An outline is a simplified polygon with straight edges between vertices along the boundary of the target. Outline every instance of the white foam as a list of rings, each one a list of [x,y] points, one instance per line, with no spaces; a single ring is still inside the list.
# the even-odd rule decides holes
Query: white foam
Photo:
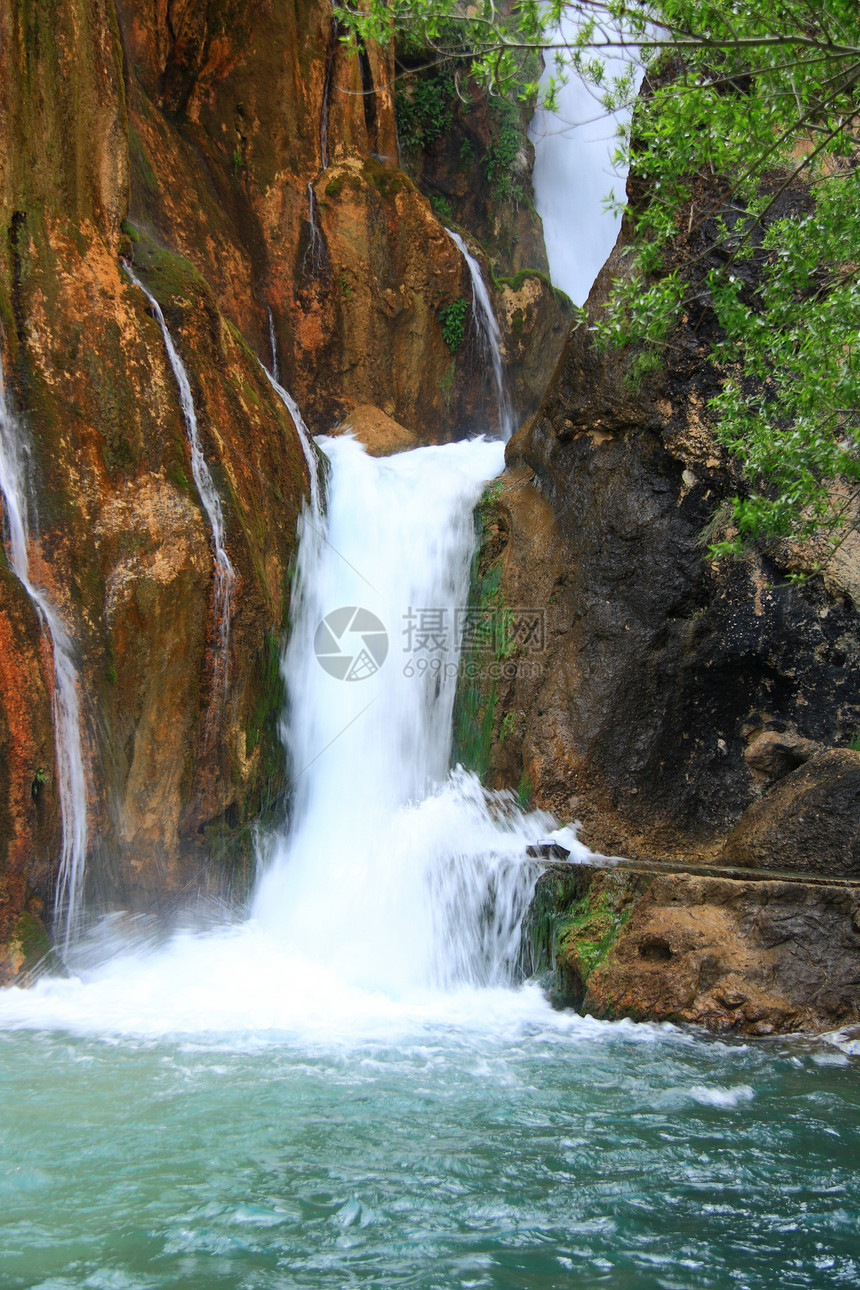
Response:
[[[692,1086],[687,1092],[687,1096],[701,1105],[722,1109],[732,1109],[745,1102],[753,1100],[755,1091],[748,1085],[744,1084],[732,1087],[714,1086]]]

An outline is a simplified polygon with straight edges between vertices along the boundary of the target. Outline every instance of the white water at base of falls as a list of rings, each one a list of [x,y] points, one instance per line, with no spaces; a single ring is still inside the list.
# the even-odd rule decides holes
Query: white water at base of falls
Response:
[[[458,233],[446,228],[447,233],[463,256],[470,273],[473,299],[473,308],[484,354],[492,371],[496,397],[499,435],[506,443],[514,431],[514,416],[505,378],[501,344],[501,334],[479,261],[471,254],[464,240]]]
[[[475,538],[472,513],[483,487],[503,466],[503,444],[481,440],[420,449],[385,459],[370,458],[356,441],[346,437],[321,442],[331,464],[328,503],[319,525],[304,526],[293,603],[293,629],[283,665],[289,693],[285,731],[293,793],[288,829],[270,842],[248,920],[215,930],[183,933],[160,945],[142,934],[129,946],[123,919],[108,921],[79,958],[74,980],[44,979],[29,991],[0,991],[0,1026],[58,1026],[94,1033],[263,1032],[345,1042],[444,1025],[481,1029],[549,1022],[550,1010],[536,986],[514,989],[520,928],[539,868],[525,856],[527,845],[553,835],[552,817],[518,810],[511,794],[487,794],[471,773],[448,770],[458,658],[458,613],[466,603]],[[357,668],[354,680],[339,679],[331,634],[346,661],[366,654],[376,667]],[[560,835],[577,860],[589,854],[568,829]]]
[[[536,152],[532,179],[537,211],[541,217],[552,282],[568,294],[575,304],[582,305],[614,245],[621,223],[621,215],[606,209],[605,203],[612,195],[623,203],[627,171],[613,164],[618,129],[629,120],[629,112],[622,110],[609,115],[600,103],[600,91],[584,83],[574,72],[566,83],[558,88],[556,112],[538,109],[528,130]],[[620,58],[604,57],[606,85],[622,73],[627,63]],[[576,18],[564,17],[559,31],[572,45],[578,32]],[[544,91],[556,69],[549,57],[540,84]]]
[[[0,491],[3,497],[9,564],[27,593],[51,639],[54,666],[53,721],[62,829],[62,844],[55,895],[54,916],[59,932],[59,945],[65,954],[77,929],[83,885],[88,835],[87,812],[87,781],[82,740],[77,670],[74,663],[72,642],[59,615],[45,591],[31,580],[28,492],[28,447],[21,425],[13,413],[6,395],[4,373],[0,364]]]
[[[214,552],[215,585],[213,598],[215,619],[219,634],[219,649],[216,661],[217,689],[226,688],[229,638],[235,577],[235,572],[226,550],[226,532],[221,502],[201,446],[196,411],[187,372],[170,333],[158,301],[136,275],[128,262],[123,261],[123,267],[130,280],[146,297],[159,325],[173,373],[177,383],[190,452],[192,474],[199,497],[209,522]]]

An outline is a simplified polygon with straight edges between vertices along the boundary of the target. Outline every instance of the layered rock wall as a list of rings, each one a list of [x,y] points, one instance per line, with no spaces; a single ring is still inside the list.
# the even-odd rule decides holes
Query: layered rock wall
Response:
[[[494,680],[470,696],[471,707],[488,720],[484,757],[488,781],[495,786],[529,787],[533,801],[585,826],[584,840],[604,853],[649,858],[712,859],[747,807],[780,775],[825,746],[847,746],[860,730],[860,666],[856,542],[851,538],[836,563],[799,584],[792,577],[809,568],[809,552],[776,545],[753,550],[741,561],[713,561],[708,555],[742,480],[716,439],[707,404],[720,379],[710,362],[708,327],[686,318],[673,338],[671,363],[638,384],[629,378],[629,355],[600,352],[585,324],[572,333],[542,405],[508,446],[506,474],[482,507],[481,580],[492,584],[499,612],[533,608],[541,619],[540,644],[513,641]],[[620,245],[598,279],[589,302],[589,318],[597,319],[612,277],[625,271]],[[785,747],[785,757],[761,756],[768,739]]]
[[[425,197],[399,167],[389,51],[356,45],[335,23],[329,3],[159,0],[0,0],[0,342],[9,398],[31,450],[31,572],[56,607],[72,641],[78,667],[89,811],[88,907],[166,908],[200,892],[241,892],[251,854],[251,824],[267,805],[283,810],[289,783],[276,731],[283,696],[278,660],[287,623],[297,518],[308,492],[307,469],[294,425],[258,365],[275,363],[314,431],[328,431],[352,414],[372,425],[396,426],[404,442],[438,442],[486,428],[491,387],[471,321],[457,345],[442,330],[445,307],[471,298],[468,269]],[[39,938],[21,933],[20,917],[50,919],[61,828],[51,714],[53,671],[49,645],[23,589],[0,556],[0,631],[3,649],[0,730],[4,769],[0,787],[0,939],[15,945],[0,972],[14,973]],[[217,604],[212,532],[194,477],[176,378],[152,307],[122,268],[123,257],[160,304],[189,381],[203,450],[224,515],[227,553],[237,575],[225,659]],[[512,327],[545,329],[529,296]]]

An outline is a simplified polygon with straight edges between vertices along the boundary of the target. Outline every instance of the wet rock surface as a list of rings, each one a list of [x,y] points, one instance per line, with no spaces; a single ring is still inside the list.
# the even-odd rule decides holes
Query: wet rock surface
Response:
[[[671,1021],[704,1026],[714,1031],[759,1036],[798,1031],[819,1032],[858,1022],[860,1010],[860,884],[794,880],[772,877],[727,877],[715,869],[707,873],[662,872],[626,865],[608,869],[587,865],[550,867],[539,880],[530,926],[532,966],[547,973],[550,996],[557,1006],[571,1006],[597,1017]]]
[[[829,877],[860,877],[860,753],[849,750],[829,750],[819,754],[784,778],[748,809],[727,839],[721,855],[721,862],[753,868],[792,870]]]
[[[681,323],[668,366],[637,384],[628,378],[629,355],[600,351],[585,325],[573,330],[542,405],[508,445],[506,474],[487,494],[480,513],[482,541],[475,586],[493,584],[493,612],[540,620],[539,638],[509,640],[495,674],[471,697],[472,722],[484,730],[480,768],[490,786],[530,790],[531,800],[565,820],[581,820],[584,840],[597,851],[634,858],[677,858],[685,863],[715,859],[743,813],[769,785],[824,747],[847,747],[860,727],[860,621],[845,567],[793,582],[793,574],[810,570],[810,553],[775,545],[750,551],[742,561],[712,561],[707,553],[742,482],[715,436],[707,404],[720,380],[709,360],[708,317]],[[625,271],[622,239],[594,286],[587,310],[592,321],[599,317],[611,278]]]
[[[342,44],[327,0],[304,6],[97,0],[36,1],[0,9],[0,349],[11,403],[32,446],[31,568],[74,642],[89,782],[88,906],[167,911],[200,893],[219,899],[242,895],[251,870],[252,820],[283,799],[288,777],[277,729],[284,695],[277,661],[289,617],[289,585],[298,516],[309,491],[308,470],[292,420],[258,366],[275,364],[314,432],[329,431],[351,413],[382,452],[484,429],[491,392],[482,356],[467,334],[460,346],[447,343],[439,312],[471,296],[469,271],[426,198],[398,165],[389,51],[370,45],[358,59]],[[51,720],[52,659],[32,606],[7,569],[0,578],[0,759],[0,944],[18,945],[20,916],[50,919],[61,830]],[[152,307],[122,272],[122,256],[159,303],[189,380],[201,445],[224,515],[227,553],[237,580],[226,652],[214,594],[213,537],[194,479],[177,384]],[[522,335],[545,327],[527,282],[514,303],[511,326]]]

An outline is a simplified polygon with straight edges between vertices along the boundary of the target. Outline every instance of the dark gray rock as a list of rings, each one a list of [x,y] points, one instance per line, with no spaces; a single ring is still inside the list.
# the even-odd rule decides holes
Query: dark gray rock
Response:
[[[784,778],[748,809],[726,841],[721,858],[727,864],[760,869],[794,871],[831,877],[860,877],[860,752],[832,749],[817,755]]]

